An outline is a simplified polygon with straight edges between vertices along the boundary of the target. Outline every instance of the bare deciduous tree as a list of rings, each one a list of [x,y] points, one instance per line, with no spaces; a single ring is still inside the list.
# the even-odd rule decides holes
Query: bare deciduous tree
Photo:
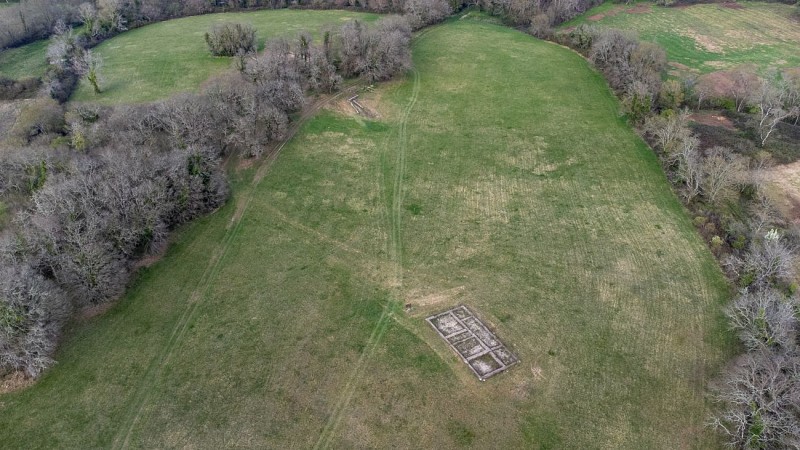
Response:
[[[75,72],[80,75],[85,76],[87,81],[92,85],[95,94],[100,94],[101,92],[100,84],[102,81],[101,71],[104,59],[90,50],[84,50],[82,54],[73,61],[73,67]]]
[[[752,96],[759,83],[759,79],[755,74],[755,69],[750,66],[740,66],[731,71],[732,84],[728,90],[728,94],[734,100],[736,111],[741,112]]]
[[[745,158],[723,147],[716,146],[710,149],[702,164],[704,173],[702,185],[703,193],[707,200],[714,203],[729,197],[734,186],[742,181],[745,174],[747,165]]]
[[[67,320],[71,307],[64,295],[55,284],[39,275],[24,264],[20,264],[13,268],[0,264],[0,375],[16,370],[23,371],[28,377],[36,377],[53,363],[51,357],[63,324]]]
[[[346,76],[361,76],[371,81],[384,80],[411,67],[410,43],[411,29],[406,19],[398,16],[389,16],[377,22],[373,29],[367,29],[360,21],[350,21],[341,28],[341,68]]]
[[[445,0],[407,0],[403,7],[405,15],[408,19],[409,23],[413,29],[418,29],[428,25],[440,22],[453,13],[449,3]]]
[[[390,16],[377,22],[376,26],[369,34],[369,41],[365,60],[366,64],[361,75],[371,81],[386,80],[398,73],[408,70],[411,66],[411,53],[410,49],[411,29],[405,18],[398,16]]]
[[[748,277],[748,284],[760,289],[777,282],[786,282],[794,276],[794,255],[790,248],[781,240],[777,231],[773,229],[766,233],[763,238],[755,237],[746,253],[742,259],[734,258],[729,265],[739,277]]]
[[[209,32],[205,33],[205,40],[212,54],[216,56],[234,56],[241,52],[246,54],[254,52],[256,47],[256,31],[250,24],[234,23],[222,23],[214,26]]]
[[[684,182],[686,187],[684,195],[687,202],[691,202],[695,197],[701,193],[704,180],[705,173],[703,169],[703,160],[699,150],[699,139],[694,136],[688,136],[679,141],[681,142],[678,153],[676,155],[678,169],[677,173]]]
[[[78,9],[78,14],[81,21],[83,23],[84,31],[88,36],[96,36],[99,31],[98,22],[98,15],[97,10],[94,4],[89,2],[83,2]]]
[[[744,354],[736,360],[720,385],[715,386],[717,400],[724,405],[722,411],[712,419],[712,424],[726,436],[730,445],[737,448],[797,448],[800,444],[800,406],[800,359],[796,353],[779,353],[764,349]]]
[[[772,74],[765,79],[761,79],[752,97],[754,102],[758,108],[759,114],[758,130],[761,141],[761,145],[764,146],[768,138],[773,132],[775,128],[781,121],[798,114],[796,110],[797,106],[793,105],[787,106],[787,100],[790,99],[790,85],[776,74]]]
[[[310,54],[308,69],[306,76],[310,88],[314,90],[330,93],[338,89],[341,83],[342,79],[336,72],[335,66],[329,61],[324,48],[312,47]]]
[[[779,220],[780,216],[770,199],[764,193],[759,191],[756,197],[748,209],[749,213],[748,227],[752,235],[757,236],[762,236]]]
[[[763,347],[779,346],[782,350],[789,350],[796,346],[797,332],[797,322],[794,316],[795,306],[778,292],[770,288],[763,289],[742,290],[726,310],[731,326],[739,335],[740,339],[750,351]]]
[[[655,138],[658,149],[662,151],[668,160],[674,158],[674,154],[681,149],[684,140],[688,138],[691,133],[688,128],[689,116],[689,112],[685,110],[676,113],[651,116],[647,118],[643,127],[646,132]]]

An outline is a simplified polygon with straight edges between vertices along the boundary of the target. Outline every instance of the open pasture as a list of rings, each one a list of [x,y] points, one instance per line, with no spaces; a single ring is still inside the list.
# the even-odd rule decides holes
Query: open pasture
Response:
[[[704,73],[728,69],[745,64],[753,64],[763,71],[770,67],[787,68],[800,66],[800,22],[792,16],[793,6],[785,4],[741,1],[737,2],[705,4],[676,7],[658,7],[649,2],[625,5],[608,2],[561,26],[567,28],[583,23],[593,24],[637,32],[642,39],[656,43],[664,47],[673,66],[678,71]]]
[[[720,308],[728,293],[725,281],[665,179],[656,158],[619,115],[620,106],[601,77],[576,53],[470,16],[424,31],[414,42],[415,69],[404,79],[379,86],[359,99],[380,118],[369,121],[336,104],[307,122],[274,163],[236,173],[233,199],[226,207],[182,230],[163,260],[144,270],[125,298],[105,315],[74,324],[57,356],[60,363],[29,390],[0,396],[0,447],[55,448],[111,447],[406,448],[707,448],[719,445],[712,431],[703,426],[709,411],[704,389],[731,349]],[[460,304],[468,305],[520,360],[518,365],[481,383],[424,318]]]
[[[46,54],[48,40],[40,40],[20,47],[4,50],[0,50],[0,76],[3,76],[14,79],[19,79],[29,77],[37,77],[42,76],[45,72],[47,67]]]
[[[250,23],[257,31],[257,38],[262,49],[266,39],[281,36],[294,37],[298,31],[306,30],[318,37],[318,32],[326,25],[341,26],[345,21],[356,18],[365,21],[374,21],[378,16],[373,14],[344,11],[323,11],[280,9],[248,12],[211,14],[177,19],[149,25],[121,34],[98,45],[94,50],[104,60],[102,94],[96,95],[89,83],[84,80],[70,99],[76,101],[92,101],[106,104],[143,102],[165,98],[177,92],[195,91],[211,76],[231,67],[232,58],[211,56],[203,36],[215,23],[230,22]]]

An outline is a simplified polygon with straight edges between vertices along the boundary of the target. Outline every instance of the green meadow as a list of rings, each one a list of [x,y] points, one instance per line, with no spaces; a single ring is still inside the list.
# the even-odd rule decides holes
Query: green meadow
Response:
[[[227,57],[211,56],[203,36],[215,23],[238,22],[251,24],[257,31],[257,38],[262,49],[266,39],[282,36],[291,37],[304,30],[311,32],[317,37],[324,26],[332,25],[338,28],[346,21],[356,19],[368,22],[376,20],[378,16],[373,14],[344,11],[317,11],[280,9],[238,13],[222,13],[188,17],[149,25],[121,34],[98,45],[93,51],[104,60],[101,87],[104,93],[96,95],[89,83],[84,80],[72,97],[72,101],[90,101],[107,104],[144,102],[166,98],[175,93],[197,91],[200,86],[212,76],[232,67],[232,59]]]
[[[31,77],[38,77],[43,76],[47,67],[46,52],[49,41],[45,40],[41,40],[20,47],[3,50],[0,51],[0,76],[16,79]]]
[[[620,105],[601,77],[576,53],[487,21],[473,13],[422,32],[413,43],[415,69],[404,77],[362,93],[361,101],[377,115],[372,121],[352,114],[348,104],[335,102],[305,123],[275,161],[263,161],[233,174],[233,197],[227,206],[179,231],[166,256],[139,275],[126,296],[106,314],[73,323],[56,357],[59,362],[34,387],[0,397],[0,448],[230,448],[706,448],[720,446],[713,431],[704,426],[710,412],[705,387],[732,351],[721,310],[729,292],[725,280],[670,187],[655,156],[620,115]],[[522,360],[506,372],[481,383],[423,319],[457,304],[469,305]],[[156,30],[174,30],[170,21],[124,34],[104,44],[109,71],[130,82],[117,86],[110,81],[106,101],[144,101],[174,90],[190,90],[228,62],[215,62],[190,82],[177,75],[170,84],[134,85],[133,80],[158,79],[155,73],[172,74],[154,61],[131,60],[124,68],[111,56],[171,48],[154,45]],[[197,39],[186,39],[186,65],[199,68],[214,60],[203,53],[201,35],[210,22],[193,22]],[[297,28],[313,28],[344,13],[300,25],[301,11],[271,11],[242,17],[277,17],[274,33],[298,16]]]
[[[772,67],[784,68],[800,66],[800,26],[792,14],[794,7],[786,4],[742,1],[733,3],[736,7],[721,3],[701,4],[683,7],[660,7],[648,2],[623,5],[611,2],[606,2],[561,27],[566,28],[586,23],[633,31],[645,40],[657,43],[665,49],[671,62],[679,64],[698,73],[729,69],[739,65],[752,64],[763,70]]]

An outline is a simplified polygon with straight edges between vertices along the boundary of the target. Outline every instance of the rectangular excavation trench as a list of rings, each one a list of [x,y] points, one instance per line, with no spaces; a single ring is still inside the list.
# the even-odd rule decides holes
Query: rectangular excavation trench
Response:
[[[426,318],[428,322],[470,368],[477,377],[482,381],[504,371],[520,361],[466,306],[460,305],[451,309]]]

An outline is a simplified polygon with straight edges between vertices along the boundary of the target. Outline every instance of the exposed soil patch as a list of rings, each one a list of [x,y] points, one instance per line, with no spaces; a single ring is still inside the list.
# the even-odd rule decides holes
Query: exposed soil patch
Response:
[[[699,70],[685,65],[677,62],[670,62],[668,71],[669,75],[679,78],[686,78],[698,74]]]
[[[358,116],[370,119],[375,119],[380,117],[380,114],[375,110],[374,101],[360,98],[351,101],[349,98],[346,98],[331,104],[330,109],[346,116]]]
[[[418,308],[424,308],[445,303],[455,304],[465,291],[465,286],[460,286],[458,287],[426,295],[411,293],[407,298],[405,305],[407,311],[410,312]]]
[[[21,370],[10,374],[0,379],[0,394],[3,394],[18,391],[26,388],[34,384],[34,380],[25,376]]]
[[[625,12],[631,14],[645,14],[650,13],[652,12],[652,8],[650,4],[641,3],[632,8],[626,10]]]
[[[745,8],[744,6],[738,3],[734,2],[723,2],[722,4],[721,2],[721,6],[726,8],[739,10]]]
[[[722,46],[710,37],[702,34],[692,29],[689,29],[682,33],[691,38],[696,42],[698,46],[707,51],[713,53],[724,53]]]
[[[788,76],[796,77],[800,77],[800,67],[794,67],[790,68],[787,68],[783,70],[784,74]]]
[[[672,61],[668,65],[678,70],[687,71],[697,71],[697,69],[695,69],[681,63]]]
[[[616,7],[606,12],[593,15],[588,17],[587,20],[592,21],[599,21],[606,17],[611,17],[616,15],[620,13],[623,9],[622,7]]]
[[[691,120],[697,123],[710,126],[722,127],[730,130],[735,131],[736,127],[730,119],[724,116],[710,112],[698,112],[700,113],[695,113],[690,116]]]
[[[254,166],[255,164],[259,159],[256,157],[251,157],[249,158],[240,158],[236,166],[237,171],[238,170],[245,170],[250,168]]]
[[[83,321],[88,320],[93,318],[104,314],[114,306],[117,302],[109,302],[98,305],[94,305],[85,307],[79,310],[76,316],[78,320]]]

